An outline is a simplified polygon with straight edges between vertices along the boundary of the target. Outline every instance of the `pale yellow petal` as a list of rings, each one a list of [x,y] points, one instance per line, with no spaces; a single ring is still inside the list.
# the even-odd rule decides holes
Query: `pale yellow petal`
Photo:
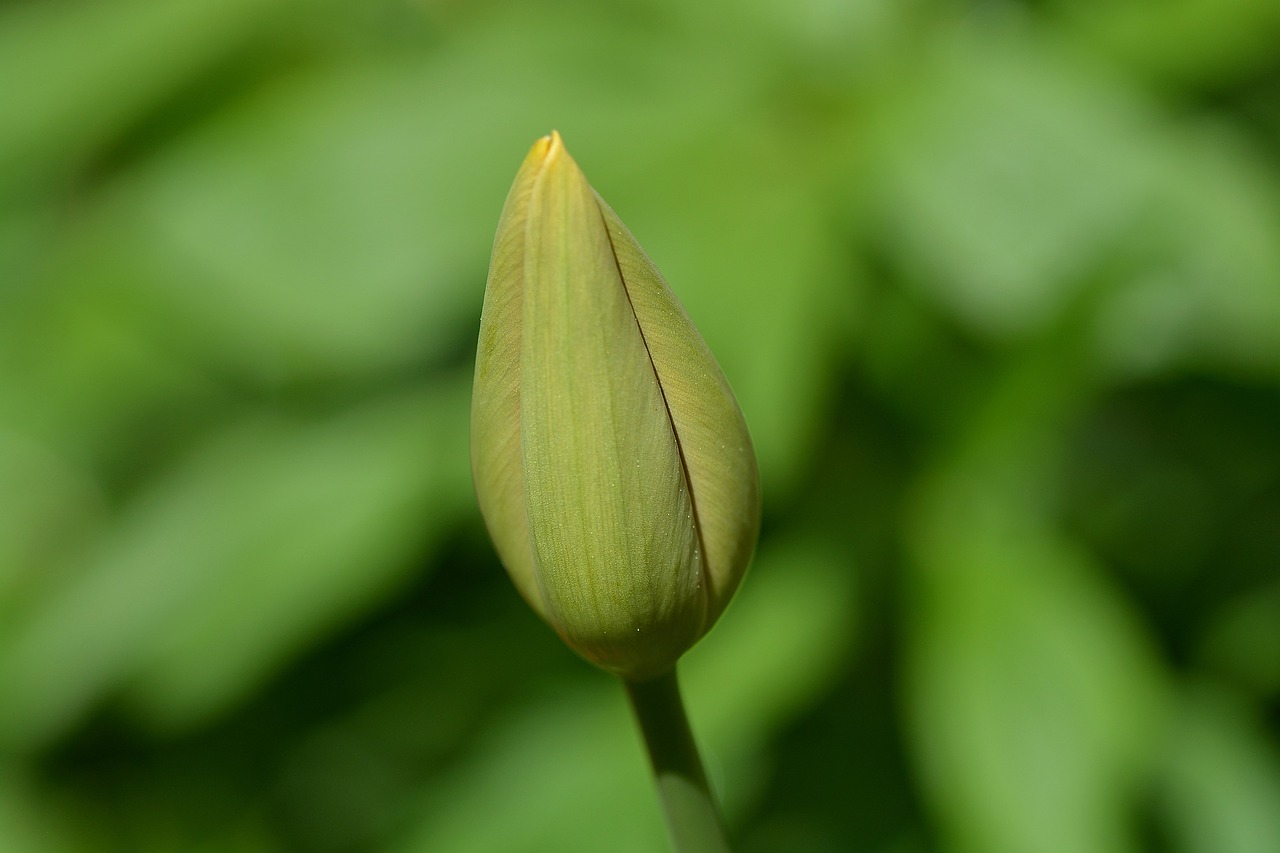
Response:
[[[482,515],[499,556],[521,596],[545,619],[546,609],[534,575],[533,555],[527,527],[521,467],[519,373],[527,212],[532,188],[552,143],[550,136],[537,141],[527,156],[505,201],[494,243],[479,333],[471,414],[473,478]]]
[[[669,667],[703,630],[705,609],[701,560],[683,466],[664,398],[619,273],[610,239],[592,189],[556,138],[532,190],[525,246],[525,299],[523,309],[520,406],[525,495],[539,581],[553,622],[571,646],[603,667],[633,677],[653,675]]]
[[[759,478],[754,450],[744,420],[723,372],[663,277],[616,214],[597,195],[597,202],[607,225],[613,252],[668,406],[692,492],[692,500],[702,542],[709,597],[707,628],[718,618],[735,591],[752,556],[760,522]]]

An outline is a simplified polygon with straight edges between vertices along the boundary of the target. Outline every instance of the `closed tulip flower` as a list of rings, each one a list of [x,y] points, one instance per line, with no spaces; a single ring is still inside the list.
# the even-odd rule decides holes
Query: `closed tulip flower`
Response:
[[[472,464],[480,508],[501,560],[524,599],[583,657],[631,682],[664,674],[720,617],[748,566],[759,528],[759,475],[746,425],[723,373],[666,282],[617,216],[596,194],[556,133],[537,141],[521,166],[503,209],[494,245],[481,322],[472,409]]]

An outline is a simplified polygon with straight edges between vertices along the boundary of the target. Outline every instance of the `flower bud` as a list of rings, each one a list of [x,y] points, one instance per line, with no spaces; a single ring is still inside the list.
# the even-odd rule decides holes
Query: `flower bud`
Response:
[[[624,678],[641,679],[663,673],[710,628],[726,606],[749,564],[759,527],[759,484],[755,457],[745,423],[723,373],[667,284],[624,225],[597,195],[555,132],[535,142],[518,173],[501,214],[484,298],[472,406],[472,466],[480,508],[501,560],[522,596],[580,656]]]

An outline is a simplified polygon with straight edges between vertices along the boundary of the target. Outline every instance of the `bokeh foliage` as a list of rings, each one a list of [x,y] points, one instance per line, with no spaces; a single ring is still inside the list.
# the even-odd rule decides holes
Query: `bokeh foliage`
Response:
[[[490,242],[507,186],[531,141],[553,127],[665,272],[731,378],[757,443],[765,489],[765,536],[738,601],[685,665],[690,707],[742,850],[908,853],[1273,853],[1280,850],[1280,51],[1280,6],[1270,0],[641,2],[366,0],[17,0],[0,6],[0,851],[655,851],[665,842],[639,745],[617,686],[571,656],[516,598],[485,540],[469,485],[466,426],[471,359]]]

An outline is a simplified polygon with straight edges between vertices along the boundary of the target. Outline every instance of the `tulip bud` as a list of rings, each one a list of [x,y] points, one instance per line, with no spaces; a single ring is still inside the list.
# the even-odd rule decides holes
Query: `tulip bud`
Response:
[[[742,415],[718,364],[656,268],[615,214],[597,195],[555,132],[535,142],[518,173],[502,212],[496,236],[481,318],[472,409],[472,464],[479,505],[498,554],[519,592],[574,650],[590,661],[625,678],[642,679],[666,672],[710,627],[723,611],[747,568],[759,529],[759,484],[755,457]]]

